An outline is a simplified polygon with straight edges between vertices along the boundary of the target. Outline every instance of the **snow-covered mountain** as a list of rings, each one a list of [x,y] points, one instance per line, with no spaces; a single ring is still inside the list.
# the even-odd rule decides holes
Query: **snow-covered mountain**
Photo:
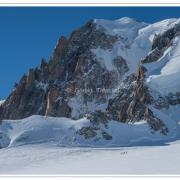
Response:
[[[135,144],[170,141],[179,137],[178,130],[179,129],[180,105],[180,19],[167,19],[153,24],[149,24],[126,17],[114,21],[98,19],[92,20],[88,22],[82,27],[73,31],[69,38],[61,37],[59,40],[48,63],[43,58],[40,66],[35,69],[30,69],[27,75],[24,75],[13,91],[2,105],[0,105],[0,118],[3,122],[0,128],[1,134],[1,147],[17,144],[52,141],[56,141],[59,145],[90,146],[127,146]]]

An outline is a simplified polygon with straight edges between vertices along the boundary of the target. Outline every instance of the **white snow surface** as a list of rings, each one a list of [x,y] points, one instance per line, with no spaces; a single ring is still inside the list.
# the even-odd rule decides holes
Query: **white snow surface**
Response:
[[[56,175],[132,175],[165,175],[169,174],[178,175],[180,174],[180,158],[179,154],[180,150],[180,141],[173,142],[175,143],[166,144],[163,146],[149,146],[117,148],[71,148],[52,146],[47,145],[49,144],[30,145],[0,149],[0,174],[11,174],[16,175],[21,174],[21,175],[25,174],[34,175],[38,174],[49,175],[55,174]]]
[[[168,136],[161,135],[157,132],[151,132],[145,121],[133,124],[125,124],[113,121],[109,122],[108,128],[100,127],[101,130],[105,130],[114,137],[111,141],[100,139],[100,132],[97,139],[86,140],[81,136],[78,135],[74,132],[83,127],[89,125],[89,121],[86,118],[76,121],[65,118],[57,118],[37,116],[32,116],[28,118],[20,120],[4,120],[0,129],[0,145],[4,145],[5,148],[0,149],[0,174],[16,174],[38,174],[79,175],[114,174],[118,175],[131,174],[179,174],[180,159],[179,155],[180,147],[180,141],[173,141],[180,138],[180,135],[179,121],[173,122],[167,116],[156,110],[150,107],[157,117],[162,117],[170,132]]]
[[[104,28],[106,33],[112,35],[117,35],[124,39],[126,39],[130,42],[129,43],[133,41],[133,40],[137,35],[139,29],[144,27],[148,25],[147,24],[143,22],[139,22],[134,19],[127,17],[123,17],[123,18],[112,21],[110,20],[99,19],[95,19],[94,22],[95,23],[97,24],[97,28]]]
[[[180,141],[173,141],[180,138],[179,120],[173,121],[167,116],[161,112],[150,107],[157,117],[163,118],[166,125],[169,128],[170,132],[167,136],[162,135],[158,132],[151,132],[145,121],[133,124],[126,124],[113,121],[110,121],[106,128],[102,125],[96,138],[87,140],[76,133],[80,128],[89,126],[89,121],[85,118],[76,121],[66,118],[58,118],[37,116],[33,116],[20,120],[4,120],[0,128],[0,146],[5,148],[0,149],[0,174],[16,174],[41,174],[76,175],[80,174],[84,175],[109,174],[119,175],[128,174],[179,174],[180,159],[178,154],[180,150]],[[113,136],[112,140],[104,140],[101,136],[101,131],[105,131]]]
[[[4,120],[0,127],[0,147],[11,147],[30,144],[49,143],[49,144],[54,143],[59,146],[75,146],[104,147],[115,147],[139,145],[160,143],[176,139],[179,135],[178,129],[179,127],[178,121],[174,121],[166,115],[161,112],[150,107],[156,116],[163,120],[169,131],[168,135],[163,135],[158,132],[153,132],[145,121],[143,121],[140,123],[130,124],[113,121],[109,121],[108,126],[100,125],[97,131],[97,135],[93,138],[86,139],[81,135],[77,132],[83,127],[89,127],[90,123],[88,119],[84,118],[79,120],[73,120],[66,118],[60,118],[37,116],[33,116],[20,120]],[[112,136],[112,140],[107,140],[103,138],[102,133],[104,131]]]

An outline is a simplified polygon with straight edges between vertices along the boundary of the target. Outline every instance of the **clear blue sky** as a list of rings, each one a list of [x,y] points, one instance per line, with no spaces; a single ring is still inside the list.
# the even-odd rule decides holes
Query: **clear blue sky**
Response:
[[[180,8],[157,8],[150,7],[146,8],[144,7],[140,8],[130,7],[125,8],[117,7],[84,7],[80,8],[76,7],[25,7],[21,8],[15,7],[1,7],[0,10],[0,98],[4,99],[10,94],[15,82],[18,82],[22,75],[27,72],[29,68],[38,66],[42,57],[48,59],[59,37],[62,35],[68,36],[74,29],[79,27],[89,20],[94,18],[117,19],[126,16],[139,19],[139,20],[151,23],[157,21],[167,18],[180,17]]]

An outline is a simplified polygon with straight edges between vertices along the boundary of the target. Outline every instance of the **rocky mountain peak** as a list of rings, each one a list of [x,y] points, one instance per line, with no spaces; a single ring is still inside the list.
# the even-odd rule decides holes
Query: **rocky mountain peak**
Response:
[[[68,45],[68,39],[66,37],[62,36],[59,40],[54,50],[53,55],[52,57],[53,61],[58,61],[58,57],[60,59],[63,59],[65,55],[65,50]]]

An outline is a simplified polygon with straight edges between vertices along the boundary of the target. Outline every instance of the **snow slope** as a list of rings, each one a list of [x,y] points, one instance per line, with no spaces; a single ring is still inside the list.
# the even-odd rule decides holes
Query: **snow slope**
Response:
[[[174,40],[172,46],[167,49],[162,57],[156,62],[145,64],[145,66],[148,70],[148,77],[146,81],[147,85],[151,87],[153,89],[161,93],[166,95],[171,92],[171,93],[175,93],[179,91],[180,91],[180,80],[179,82],[180,76],[180,36],[177,36]]]
[[[173,18],[164,20],[153,24],[148,24],[141,22],[139,22],[133,19],[125,17],[114,21],[104,20],[95,20],[97,27],[103,29],[107,34],[119,36],[124,38],[119,38],[117,42],[114,44],[113,48],[108,50],[100,48],[92,49],[92,51],[96,56],[100,63],[108,69],[106,70],[112,71],[116,70],[113,63],[113,59],[119,56],[123,57],[125,59],[129,69],[124,78],[128,75],[132,73],[136,73],[139,64],[141,59],[145,58],[152,49],[152,43],[155,35],[159,35],[163,33],[167,30],[174,27],[175,25],[180,23],[180,19]],[[172,45],[165,51],[162,57],[155,62],[143,64],[147,69],[145,82],[151,92],[151,95],[158,94],[165,96],[171,93],[175,94],[180,91],[180,36],[176,36],[173,41]],[[180,114],[180,106],[179,105],[175,106],[171,106],[169,109],[162,110],[165,114],[170,115],[171,119],[179,120]],[[118,81],[120,86],[121,83],[121,79]]]
[[[151,174],[155,175],[162,174],[162,175],[169,174],[180,174],[180,158],[179,154],[180,148],[180,141],[175,142],[164,146],[159,146],[120,148],[111,148],[107,149],[103,148],[62,148],[54,146],[49,146],[48,144],[34,145],[28,145],[24,146],[0,149],[0,174],[45,174],[57,174],[61,175],[65,174],[69,175],[76,174],[93,175],[104,174],[110,175],[137,174],[144,175]]]
[[[139,29],[140,29],[148,25],[147,23],[142,22],[138,22],[137,20],[127,17],[123,17],[123,18],[112,21],[111,20],[97,19],[94,20],[94,23],[96,23],[98,28],[104,28],[106,33],[112,35],[117,35],[123,39],[128,41],[128,43],[132,43],[132,42],[136,37]]]
[[[112,21],[108,20],[100,19],[96,19],[93,21],[97,24],[97,28],[103,29],[105,33],[119,37],[118,41],[115,43],[112,49],[107,50],[99,48],[95,49],[92,49],[92,51],[96,56],[99,61],[110,71],[114,70],[115,69],[113,65],[113,59],[119,56],[123,57],[126,61],[129,68],[129,70],[128,74],[136,72],[138,66],[141,59],[145,58],[147,54],[151,51],[152,43],[153,40],[155,35],[161,34],[166,30],[170,29],[171,28],[175,25],[179,23],[180,23],[180,19],[176,19],[174,18],[161,21],[153,24],[149,24],[142,22],[140,22],[130,18],[125,17],[120,19]]]
[[[77,132],[83,127],[87,127],[92,126],[89,121],[85,118],[78,120],[73,120],[66,118],[57,118],[38,116],[32,116],[28,118],[20,120],[4,120],[0,127],[0,147],[11,147],[23,145],[32,144],[47,143],[52,144],[54,143],[59,146],[78,146],[101,147],[128,146],[149,144],[164,143],[171,140],[177,139],[179,136],[179,124],[173,121],[167,116],[156,110],[152,109],[157,117],[161,117],[168,128],[169,132],[167,136],[163,135],[158,132],[153,132],[149,127],[147,123],[142,121],[142,122],[131,124],[122,123],[114,121],[109,121],[108,126],[100,125],[97,134],[94,138],[86,139],[81,135]],[[102,134],[104,131],[112,136],[112,140],[107,140],[103,138]]]

